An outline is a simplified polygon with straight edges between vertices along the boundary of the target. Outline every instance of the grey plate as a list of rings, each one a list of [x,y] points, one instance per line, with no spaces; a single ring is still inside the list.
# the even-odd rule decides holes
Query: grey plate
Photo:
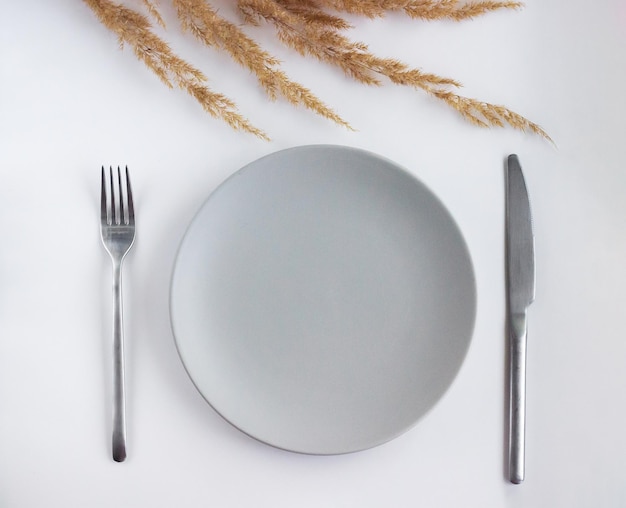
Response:
[[[445,207],[424,185],[391,161],[361,150],[337,146],[323,145],[299,147],[271,154],[242,168],[212,193],[190,225],[175,261],[171,291],[171,318],[178,351],[193,383],[216,411],[242,431],[265,443],[292,451],[315,454],[338,454],[361,450],[386,442],[407,430],[433,406],[451,384],[467,352],[473,330],[476,303],[475,280],[468,250],[458,227]]]

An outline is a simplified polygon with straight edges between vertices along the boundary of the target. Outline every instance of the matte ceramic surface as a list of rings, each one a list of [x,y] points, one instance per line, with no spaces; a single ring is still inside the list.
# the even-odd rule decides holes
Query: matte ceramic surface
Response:
[[[386,442],[412,427],[443,395],[459,370],[471,340],[476,308],[475,282],[470,257],[460,231],[445,207],[423,184],[391,161],[361,150],[321,144],[280,151],[249,164],[223,183],[207,200],[191,224],[183,240],[175,263],[171,291],[171,319],[178,350],[193,383],[216,411],[242,431],[275,447],[311,454],[337,454],[361,450]]]

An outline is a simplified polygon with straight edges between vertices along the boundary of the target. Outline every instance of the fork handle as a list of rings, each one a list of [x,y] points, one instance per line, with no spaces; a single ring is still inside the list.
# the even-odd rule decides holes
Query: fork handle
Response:
[[[114,261],[113,266],[113,365],[113,419],[112,442],[112,453],[113,459],[117,462],[123,462],[126,458],[126,436],[125,411],[124,354],[123,315],[122,298],[122,263]]]

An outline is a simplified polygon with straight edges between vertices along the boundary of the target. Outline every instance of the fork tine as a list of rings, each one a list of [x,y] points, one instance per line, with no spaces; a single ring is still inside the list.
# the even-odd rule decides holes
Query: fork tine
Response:
[[[118,186],[119,208],[119,224],[126,224],[124,209],[124,199],[122,190],[121,173],[119,165],[117,169],[118,177]]]
[[[132,194],[131,185],[129,177],[128,167],[126,166],[125,170],[126,174],[126,178],[127,200],[128,222],[131,226],[135,224],[134,210],[134,206]]]
[[[108,224],[108,214],[107,210],[108,208],[107,203],[106,186],[105,171],[104,166],[102,166],[101,189],[101,224]]]
[[[110,203],[111,219],[110,224],[114,225],[117,224],[116,209],[116,196],[114,188],[113,177],[112,167],[110,166],[109,176],[110,178]]]

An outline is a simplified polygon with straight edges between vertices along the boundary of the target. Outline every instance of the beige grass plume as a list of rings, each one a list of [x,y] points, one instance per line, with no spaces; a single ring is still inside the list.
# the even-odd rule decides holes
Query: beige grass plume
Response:
[[[380,85],[379,75],[384,75],[393,82],[416,87],[436,87],[448,85],[459,86],[456,81],[431,74],[424,73],[417,69],[412,69],[398,60],[378,57],[369,52],[366,44],[350,40],[340,32],[344,28],[336,17],[333,23],[320,22],[324,15],[318,6],[310,2],[306,4],[293,0],[238,0],[238,6],[248,24],[264,20],[274,25],[281,41],[305,56],[311,56],[339,67],[350,77],[365,84]]]
[[[128,44],[133,50],[138,59],[142,61],[171,89],[175,84],[195,98],[205,110],[213,116],[223,120],[234,129],[248,132],[265,139],[269,139],[264,132],[250,124],[248,120],[239,114],[234,103],[224,95],[211,91],[205,84],[207,80],[203,73],[173,53],[168,44],[155,34],[148,19],[142,14],[110,0],[84,0],[104,25],[118,36],[120,45]]]
[[[317,21],[324,13],[319,4],[311,0],[238,0],[238,6],[247,23],[256,23],[263,19],[274,26],[281,41],[290,46],[303,55],[308,55],[341,68],[349,76],[363,83],[377,85],[381,83],[379,77],[384,75],[393,83],[422,90],[445,103],[473,124],[482,127],[502,127],[508,125],[516,129],[533,133],[552,141],[541,127],[505,107],[461,96],[454,90],[462,85],[454,80],[409,67],[398,60],[378,57],[370,52],[366,44],[352,41],[340,32],[346,28],[337,21],[330,23]],[[518,2],[479,2],[459,5],[455,0],[424,1],[386,0],[319,0],[335,8],[372,17],[380,15],[381,9],[392,10],[402,8],[402,10],[432,7],[433,16],[457,20],[475,16],[492,10],[520,7]]]
[[[413,18],[419,18],[427,20],[444,19],[451,19],[457,21],[474,18],[492,11],[503,9],[514,9],[521,8],[523,3],[515,1],[492,1],[486,0],[464,3],[457,0],[319,0],[322,5],[339,11],[366,16],[370,18],[383,17],[387,12],[400,11]]]
[[[459,83],[453,79],[422,71],[393,58],[384,58],[373,54],[365,43],[351,40],[345,33],[352,27],[340,14],[360,15],[370,18],[382,17],[389,12],[401,12],[414,19],[462,21],[503,9],[518,9],[523,5],[516,1],[475,0],[468,2],[456,0],[233,0],[244,24],[257,25],[266,22],[273,26],[280,41],[302,55],[312,57],[340,68],[346,75],[363,84],[380,85],[386,80],[423,91],[452,108],[470,123],[482,127],[503,127],[507,125],[519,130],[536,134],[550,141],[548,134],[536,124],[505,107],[462,96],[458,93]],[[294,105],[302,106],[342,126],[351,128],[348,123],[304,86],[290,79],[280,67],[280,62],[244,32],[243,28],[220,16],[209,0],[171,0],[182,27],[205,45],[227,52],[233,60],[253,73],[271,101],[281,97]],[[224,95],[211,91],[206,85],[206,77],[198,70],[174,54],[165,41],[155,35],[147,16],[109,0],[82,0],[93,10],[104,25],[118,35],[121,44],[129,44],[137,56],[168,86],[176,85],[190,94],[212,115],[222,119],[236,129],[247,131],[266,139],[266,134],[249,123],[238,111],[234,103]],[[166,27],[155,0],[140,0],[148,14],[161,26]]]
[[[294,105],[301,105],[340,125],[350,128],[349,124],[319,99],[308,89],[302,85],[291,80],[280,68],[280,62],[264,50],[238,27],[222,17],[204,0],[172,0],[184,29],[190,32],[203,43],[226,51],[235,61],[255,74],[259,83],[271,100],[276,100],[277,96],[281,96]]]

